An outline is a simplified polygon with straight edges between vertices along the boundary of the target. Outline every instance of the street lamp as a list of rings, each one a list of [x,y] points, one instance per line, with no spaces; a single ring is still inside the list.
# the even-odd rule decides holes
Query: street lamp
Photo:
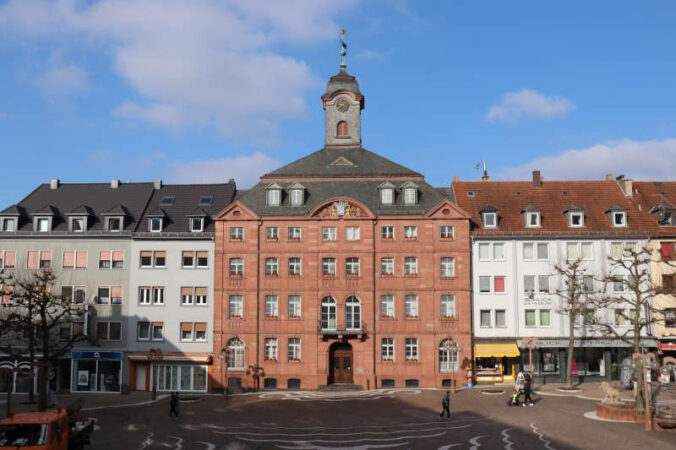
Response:
[[[454,341],[449,338],[443,342],[443,347],[445,351],[450,353],[450,357],[452,373],[451,388],[452,395],[456,393],[455,365],[455,359],[460,351],[461,347],[458,342]]]
[[[225,400],[229,399],[228,379],[227,375],[228,365],[228,356],[232,353],[232,349],[228,347],[223,347],[219,356],[224,366],[224,396]]]
[[[538,342],[538,338],[536,337],[529,337],[524,340],[525,345],[526,344],[529,351],[529,371],[531,374],[534,372],[532,360],[532,352],[534,348],[537,348]]]
[[[256,365],[249,365],[248,369],[246,373],[252,375],[254,383],[254,390],[257,391],[260,387],[260,377],[265,375],[263,367]]]
[[[155,363],[162,361],[163,357],[161,349],[157,348],[151,348],[148,352],[148,359],[150,363],[152,375],[152,381],[153,385],[152,387],[151,396],[152,400],[155,400],[157,395],[157,375],[155,371]]]

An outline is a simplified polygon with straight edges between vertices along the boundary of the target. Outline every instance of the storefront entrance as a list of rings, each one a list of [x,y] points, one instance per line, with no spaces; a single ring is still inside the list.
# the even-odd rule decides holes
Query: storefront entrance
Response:
[[[515,378],[515,359],[521,354],[515,343],[482,343],[475,345],[475,373],[477,382],[498,382],[513,381]]]
[[[349,384],[353,383],[353,358],[352,345],[345,343],[335,343],[330,347],[329,354],[329,383],[345,383]]]
[[[118,352],[79,351],[73,351],[71,354],[72,374],[71,379],[71,392],[121,392],[121,386],[120,381],[122,377],[122,360],[123,354]]]

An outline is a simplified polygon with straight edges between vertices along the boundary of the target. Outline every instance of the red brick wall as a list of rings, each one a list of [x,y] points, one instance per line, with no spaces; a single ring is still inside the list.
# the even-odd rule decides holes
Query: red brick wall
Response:
[[[245,367],[256,364],[257,314],[259,319],[258,363],[262,366],[266,377],[276,378],[278,388],[286,388],[288,378],[300,378],[302,388],[314,389],[327,383],[330,345],[339,340],[333,337],[325,339],[317,332],[322,298],[329,295],[336,299],[338,329],[344,329],[346,298],[356,295],[361,301],[361,319],[367,330],[365,339],[349,338],[353,351],[354,384],[374,387],[374,342],[378,387],[383,379],[393,379],[397,387],[405,386],[405,379],[418,379],[420,386],[439,386],[452,375],[439,373],[438,350],[440,341],[450,337],[459,342],[462,348],[460,360],[470,360],[471,348],[469,227],[468,220],[453,213],[447,216],[391,218],[307,218],[297,219],[275,218],[257,218],[242,214],[238,217],[228,214],[216,223],[215,337],[214,355],[218,355],[231,338],[238,337],[246,343]],[[440,298],[441,294],[454,294],[456,299],[456,321],[441,321]],[[244,296],[244,313],[241,321],[227,318],[229,296],[235,294]],[[395,339],[395,359],[393,363],[380,363],[380,341],[383,336]],[[395,319],[382,320],[380,316],[380,297],[384,294],[395,294]],[[290,321],[287,316],[287,295],[302,295],[302,319]],[[419,315],[417,319],[404,319],[404,297],[407,293],[419,295]],[[302,362],[287,362],[287,341],[289,337],[301,337]],[[273,320],[266,319],[264,312],[264,298],[268,293],[279,296],[279,317]],[[417,336],[419,344],[417,364],[404,361],[404,339]],[[277,337],[279,346],[278,362],[264,361],[264,341],[265,337]],[[229,278],[228,263],[231,257],[243,257],[245,262],[244,276],[240,279]],[[440,278],[440,258],[444,256],[455,257],[455,278],[445,279]],[[417,256],[419,275],[413,279],[402,276],[405,256]],[[338,274],[333,279],[322,276],[322,257],[336,257]],[[395,257],[395,275],[389,279],[380,276],[380,257]],[[345,273],[346,257],[360,257],[360,277],[348,278]],[[302,257],[302,276],[296,279],[288,276],[288,257]],[[279,277],[265,277],[265,257],[277,257],[279,261]],[[224,376],[221,361],[215,360],[213,371],[213,386],[222,386]],[[440,240],[439,226],[443,224],[455,226],[455,240]],[[345,242],[345,226],[360,226],[360,241]],[[336,226],[337,242],[322,242],[322,226]],[[406,224],[418,226],[418,240],[403,241],[403,228]],[[380,240],[381,225],[394,225],[396,238],[392,241]],[[245,227],[244,238],[242,242],[230,242],[229,229],[236,226]],[[279,226],[279,242],[266,242],[264,229],[269,226]],[[287,241],[288,226],[301,226],[302,238],[300,242]],[[252,387],[253,377],[230,369],[227,377],[241,377],[243,387]],[[464,369],[456,375],[459,386],[464,381]],[[260,224],[260,265],[257,269]],[[260,295],[258,312],[256,294]]]

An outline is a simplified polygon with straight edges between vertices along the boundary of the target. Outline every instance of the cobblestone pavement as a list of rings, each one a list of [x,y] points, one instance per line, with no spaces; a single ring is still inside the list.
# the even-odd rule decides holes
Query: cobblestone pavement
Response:
[[[186,397],[181,404],[181,418],[168,418],[168,399],[147,405],[94,409],[83,414],[98,418],[99,428],[94,435],[91,449],[173,449],[177,450],[258,449],[375,449],[379,448],[436,449],[595,449],[676,448],[676,434],[644,431],[641,425],[590,420],[583,415],[595,409],[597,402],[574,397],[536,396],[536,405],[531,407],[507,407],[508,389],[502,394],[489,395],[478,389],[462,391],[451,397],[451,419],[439,419],[441,390],[409,389],[338,393],[281,391],[238,396],[227,401],[217,396],[192,397],[192,402]]]

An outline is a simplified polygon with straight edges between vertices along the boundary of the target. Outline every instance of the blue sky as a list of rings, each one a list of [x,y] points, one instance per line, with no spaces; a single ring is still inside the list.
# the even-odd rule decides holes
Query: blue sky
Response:
[[[107,182],[113,178],[136,181],[217,182],[235,178],[241,188],[251,186],[259,175],[322,147],[324,128],[320,97],[327,79],[339,69],[337,30],[347,28],[348,70],[358,78],[366,99],[362,119],[363,146],[425,174],[430,184],[447,186],[455,174],[468,181],[479,177],[474,165],[485,159],[492,179],[527,179],[532,169],[540,169],[545,179],[601,179],[606,172],[638,179],[676,180],[676,55],[676,6],[673,2],[593,1],[422,1],[294,0],[278,1],[112,0],[0,0],[0,151],[4,167],[0,195],[0,207],[16,203],[39,184],[58,177],[64,182]]]

